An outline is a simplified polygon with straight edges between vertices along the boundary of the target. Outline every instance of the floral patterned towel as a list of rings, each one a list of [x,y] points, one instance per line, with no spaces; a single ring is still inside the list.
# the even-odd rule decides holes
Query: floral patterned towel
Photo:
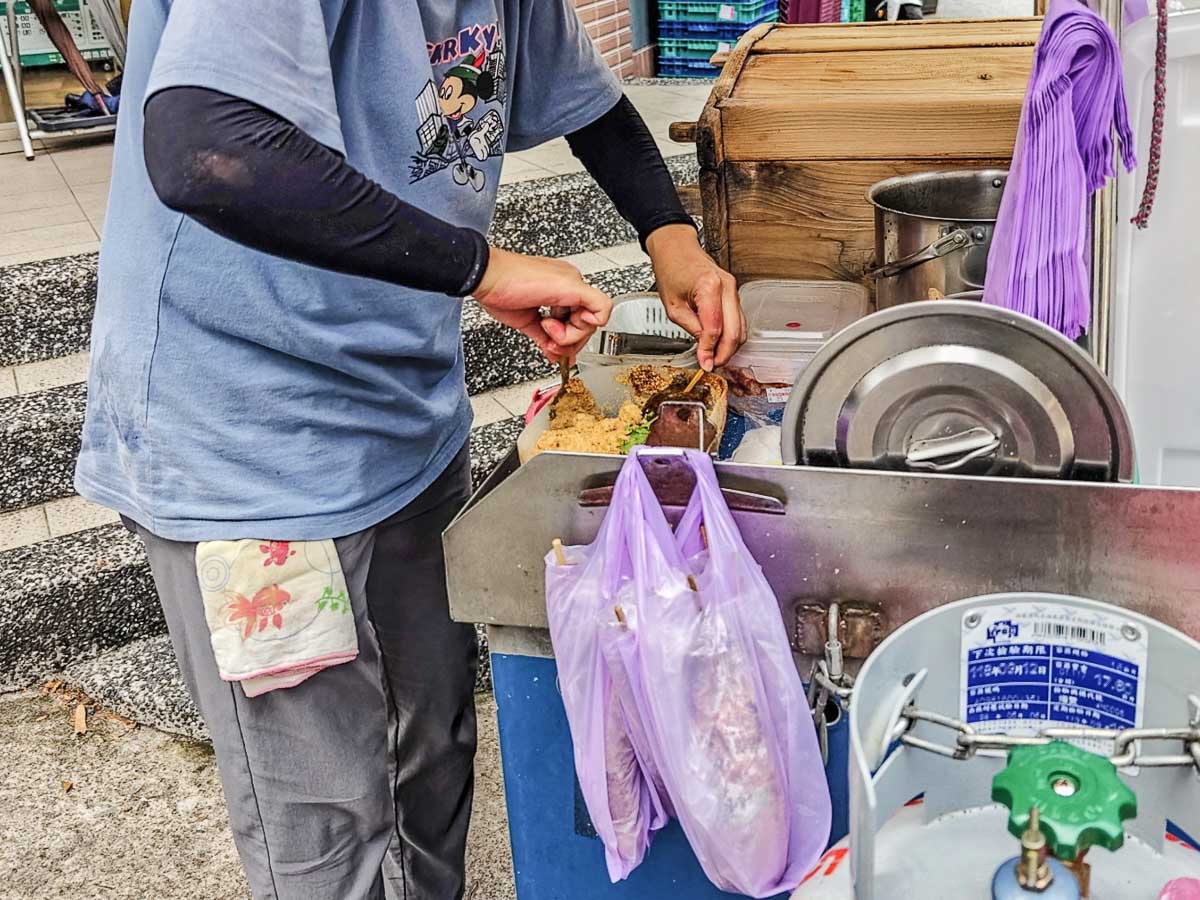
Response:
[[[356,626],[334,541],[292,541],[235,540],[199,542],[196,552],[196,567],[216,661],[223,680],[240,682],[248,698],[271,690],[295,686],[325,668],[355,659],[358,652]]]

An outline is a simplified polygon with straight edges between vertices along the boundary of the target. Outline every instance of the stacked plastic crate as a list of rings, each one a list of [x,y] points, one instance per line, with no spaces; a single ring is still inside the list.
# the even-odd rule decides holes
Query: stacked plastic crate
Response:
[[[729,0],[725,2],[708,2],[704,0],[658,0],[659,20],[658,49],[658,73],[664,77],[713,77],[720,69],[708,61],[717,52],[730,50],[745,31],[761,23],[777,21],[779,12],[779,0]]]

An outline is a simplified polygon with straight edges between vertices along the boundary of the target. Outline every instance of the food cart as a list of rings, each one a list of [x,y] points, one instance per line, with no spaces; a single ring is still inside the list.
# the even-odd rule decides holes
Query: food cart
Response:
[[[784,467],[717,463],[719,483],[745,540],[772,587],[819,725],[835,812],[833,846],[796,897],[911,896],[1022,896],[1011,858],[1040,861],[1025,835],[1041,835],[1013,778],[993,780],[1008,748],[1029,743],[1043,766],[1062,738],[1091,740],[1113,763],[1109,795],[1137,794],[1142,810],[1131,826],[1129,804],[1085,816],[1088,839],[1055,843],[1073,856],[1071,873],[1047,870],[1065,896],[1087,894],[1089,847],[1093,864],[1095,897],[1151,896],[1170,875],[1200,875],[1200,854],[1186,848],[1200,823],[1200,491],[1136,485],[1132,433],[1122,403],[1085,352],[1029,319],[966,301],[895,305],[838,333],[794,386],[782,426]],[[778,276],[868,282],[878,254],[874,212],[863,196],[876,181],[932,169],[1003,169],[1010,151],[1038,27],[1037,19],[890,26],[865,33],[846,26],[755,28],[734,49],[698,124],[675,132],[698,143],[706,240],[715,257],[741,280]],[[601,524],[621,458],[546,452],[521,465],[514,451],[489,477],[444,536],[452,616],[487,625],[518,894],[521,900],[727,896],[709,885],[677,825],[668,826],[630,879],[611,885],[577,785],[546,618],[543,560],[553,540],[587,544]],[[1136,676],[1123,714],[1096,692],[1075,690],[1064,700],[1049,675],[1041,735],[1021,739],[992,728],[971,706],[971,664],[1019,641],[1077,659],[1104,650]],[[1079,818],[1067,795],[1090,777],[1076,759],[1034,785],[1052,837]],[[668,515],[680,515],[694,478],[681,458],[668,450],[644,457],[647,475]],[[987,687],[1018,703],[1028,685],[1001,678]],[[888,104],[869,87],[873,78],[888,80]],[[1007,829],[997,799],[1012,808]]]

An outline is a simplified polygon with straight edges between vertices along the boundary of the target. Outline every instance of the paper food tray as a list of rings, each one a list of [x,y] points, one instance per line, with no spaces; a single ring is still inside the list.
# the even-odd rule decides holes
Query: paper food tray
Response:
[[[583,370],[577,376],[591,392],[600,408],[608,414],[615,414],[619,407],[630,395],[630,388],[617,380],[618,376],[627,371],[627,367],[602,366]],[[548,429],[550,424],[549,411],[551,404],[546,404],[522,431],[517,441],[519,459],[522,465],[533,457],[536,444],[542,433]],[[718,445],[725,421],[725,405],[722,401],[709,421],[717,431],[716,441]]]
[[[628,386],[617,382],[615,377],[626,369],[605,366],[583,370],[577,376],[591,392],[601,409],[608,413],[614,413],[628,396],[629,390]],[[534,448],[541,434],[548,429],[550,424],[549,413],[552,402],[542,408],[522,431],[517,441],[517,445],[520,462],[524,465],[534,454]]]

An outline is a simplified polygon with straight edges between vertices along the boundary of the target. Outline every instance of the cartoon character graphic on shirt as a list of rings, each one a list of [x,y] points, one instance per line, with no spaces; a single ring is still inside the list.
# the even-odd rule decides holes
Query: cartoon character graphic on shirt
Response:
[[[486,185],[486,174],[479,164],[502,154],[504,127],[502,112],[503,104],[504,53],[497,26],[484,27],[476,26],[460,31],[458,36],[430,45],[431,60],[452,61],[437,87],[431,79],[416,99],[420,122],[417,131],[421,151],[412,157],[411,182],[416,182],[448,168],[453,182],[461,186],[469,185],[478,193]],[[465,49],[469,55],[455,54]]]

